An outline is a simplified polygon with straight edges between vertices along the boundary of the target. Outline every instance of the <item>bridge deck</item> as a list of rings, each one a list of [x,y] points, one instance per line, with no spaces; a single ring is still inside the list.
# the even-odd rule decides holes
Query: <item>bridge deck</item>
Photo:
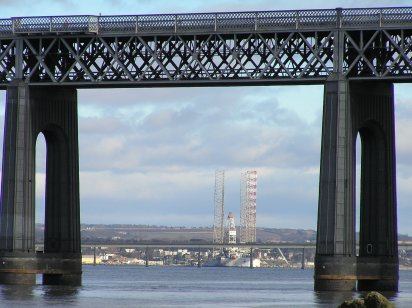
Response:
[[[412,78],[412,62],[410,58],[412,51],[412,7],[391,8],[328,9],[318,10],[178,14],[106,16],[83,15],[79,16],[16,17],[0,20],[0,88],[6,88],[11,81],[18,79],[34,85],[61,85],[77,87],[155,87],[251,85],[271,85],[288,83],[322,84],[333,75],[340,74],[349,79],[376,80],[407,82]]]

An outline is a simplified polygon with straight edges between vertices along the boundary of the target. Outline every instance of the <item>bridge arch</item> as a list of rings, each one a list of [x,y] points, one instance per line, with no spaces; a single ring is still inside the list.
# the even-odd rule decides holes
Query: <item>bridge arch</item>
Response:
[[[376,120],[368,120],[358,130],[362,145],[361,164],[360,195],[360,206],[359,257],[366,256],[382,256],[387,254],[385,236],[389,232],[387,220],[382,218],[388,216],[387,209],[388,200],[387,189],[388,172],[387,163],[387,159],[385,151],[385,147],[387,143],[387,139],[381,125]]]
[[[69,202],[70,200],[68,183],[69,173],[69,147],[67,135],[61,127],[53,123],[47,125],[40,131],[44,136],[46,143],[46,166],[45,189],[45,220],[44,243],[44,252],[57,252],[71,250],[67,247],[67,238],[65,225],[67,224]]]
[[[45,219],[45,190],[46,168],[47,150],[46,141],[43,133],[39,133],[36,138],[35,143],[35,155],[34,153],[35,161],[35,219],[35,223],[44,225]],[[35,243],[42,245],[44,245],[44,228],[39,232],[36,226],[35,232],[36,234],[35,239]]]

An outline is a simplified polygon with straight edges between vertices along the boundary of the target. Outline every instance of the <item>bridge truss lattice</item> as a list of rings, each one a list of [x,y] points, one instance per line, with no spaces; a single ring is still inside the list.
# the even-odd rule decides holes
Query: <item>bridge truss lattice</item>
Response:
[[[214,201],[214,213],[213,236],[213,244],[223,244],[224,242],[224,184],[224,180],[225,174],[224,170],[215,170],[215,178]]]
[[[346,78],[400,80],[412,77],[412,8],[377,8],[373,9],[351,9],[197,14],[123,16],[79,16],[25,17],[0,20],[0,87],[4,87],[13,79],[22,79],[31,84],[45,85],[58,84],[80,87],[111,86],[180,86],[220,84],[270,84],[282,82],[297,83],[322,83],[334,73],[342,73]]]

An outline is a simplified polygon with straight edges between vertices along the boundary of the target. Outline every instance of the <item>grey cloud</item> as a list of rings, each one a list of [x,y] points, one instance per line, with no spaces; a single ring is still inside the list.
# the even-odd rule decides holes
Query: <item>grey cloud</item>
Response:
[[[102,118],[84,117],[80,117],[79,122],[79,132],[83,134],[98,134],[102,135],[115,133],[117,132],[122,133],[127,131],[130,127],[127,122],[123,121],[118,118],[114,118],[107,116],[109,117]]]
[[[250,104],[242,101],[241,95],[236,96],[238,102],[233,103],[233,91],[222,91],[218,99],[202,103],[203,92],[191,97],[196,103],[188,102],[172,103],[169,109],[154,109],[138,123],[123,123],[122,128],[111,132],[107,129],[110,125],[105,126],[104,131],[99,135],[99,140],[118,138],[125,142],[113,152],[109,152],[106,159],[110,161],[110,154],[117,158],[122,157],[121,161],[126,162],[126,156],[131,160],[129,167],[136,164],[159,165],[175,164],[182,165],[207,165],[219,161],[224,165],[230,166],[251,163],[255,165],[270,164],[295,164],[301,161],[306,164],[308,158],[318,156],[318,147],[320,136],[319,123],[315,128],[303,121],[297,115],[290,111],[280,108],[274,99],[272,103],[263,102]],[[91,146],[96,135],[89,136],[86,131],[81,136],[85,147],[96,148]],[[81,123],[86,120],[88,127],[96,125],[88,119],[81,119]],[[102,156],[107,156],[97,146],[97,151]],[[292,162],[291,158],[294,152],[298,153]],[[96,120],[97,126],[106,122]],[[121,122],[119,118],[114,123]],[[81,129],[86,124],[80,124]],[[87,148],[82,151],[90,152]]]

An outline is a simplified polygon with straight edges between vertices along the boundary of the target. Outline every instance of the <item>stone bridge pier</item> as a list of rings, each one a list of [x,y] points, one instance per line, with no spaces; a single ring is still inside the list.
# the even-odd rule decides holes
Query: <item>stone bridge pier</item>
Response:
[[[77,90],[69,87],[32,87],[21,81],[12,81],[7,88],[7,94],[3,156],[3,174],[1,190],[0,259],[0,284],[35,284],[36,274],[43,274],[43,284],[62,284],[79,285],[81,281],[81,257],[79,199],[77,103]],[[35,252],[35,151],[37,135],[44,134],[47,150],[46,171],[44,252]]]
[[[396,291],[398,287],[398,261],[396,199],[396,182],[394,118],[394,92],[392,83],[380,81],[367,82],[349,81],[342,77],[337,77],[325,83],[320,178],[316,257],[315,262],[315,290],[387,290]],[[361,153],[360,208],[359,254],[356,256],[356,204],[355,200],[356,172],[356,139],[359,135],[362,147]]]

